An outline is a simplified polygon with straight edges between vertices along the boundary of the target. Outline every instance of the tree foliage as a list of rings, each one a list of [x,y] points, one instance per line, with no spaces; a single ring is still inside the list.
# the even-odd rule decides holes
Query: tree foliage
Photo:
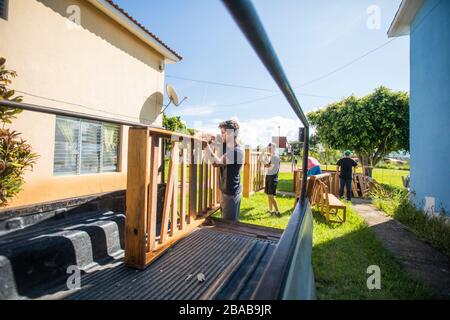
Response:
[[[409,97],[407,93],[401,92],[395,92],[385,87],[378,87],[373,93],[361,98],[350,96],[321,110],[309,113],[308,117],[312,125],[316,127],[318,139],[333,149],[340,150],[352,149],[362,161],[373,167],[388,154],[395,151],[409,151]]]
[[[195,130],[187,128],[186,124],[183,122],[179,116],[169,117],[164,113],[163,114],[163,127],[167,130],[182,133],[188,134],[192,135],[195,134]]]
[[[23,175],[26,170],[32,169],[33,165],[38,157],[37,154],[33,153],[30,145],[20,137],[20,133],[11,130],[5,127],[6,124],[11,124],[12,120],[23,110],[0,107],[0,122],[2,126],[0,129],[0,207],[6,206],[11,199],[22,190],[22,187],[25,182]],[[18,102],[22,102],[22,97],[14,97],[15,93],[14,90],[11,90],[7,87],[12,83],[11,79],[17,76],[15,71],[7,70],[5,65],[6,61],[4,58],[0,58],[0,100],[6,100]]]

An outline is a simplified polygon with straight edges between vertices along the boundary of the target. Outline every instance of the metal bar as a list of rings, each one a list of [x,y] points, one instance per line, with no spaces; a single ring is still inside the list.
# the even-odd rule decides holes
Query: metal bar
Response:
[[[291,107],[303,124],[306,130],[303,157],[303,170],[306,171],[309,148],[309,123],[300,105],[283,69],[275,51],[265,30],[251,1],[249,0],[222,0],[226,7],[269,72],[289,103]],[[305,173],[302,183],[302,190],[306,189],[307,178]],[[306,192],[302,192],[301,197],[301,203],[304,204],[306,196]]]
[[[309,124],[306,117],[286,76],[280,62],[259,18],[253,5],[250,0],[222,0],[228,10],[275,81],[289,103],[291,107],[305,127],[305,139],[303,149],[303,169],[304,173],[302,183],[302,191],[300,201],[297,206],[282,237],[279,242],[270,262],[266,269],[257,289],[252,298],[257,299],[280,299],[286,286],[286,281],[289,269],[295,250],[300,229],[302,225],[308,203],[306,197],[307,175],[307,163],[309,148]]]
[[[305,115],[286,76],[273,47],[261,22],[253,5],[250,0],[222,0],[225,5],[254,49],[288,101],[292,108],[306,128],[310,126]]]
[[[105,122],[109,123],[134,127],[149,128],[156,128],[161,129],[161,127],[156,126],[152,125],[148,125],[137,122],[128,121],[115,119],[113,118],[99,116],[83,113],[55,108],[32,104],[21,103],[5,100],[1,100],[0,105],[5,107],[43,113],[62,116],[72,117],[89,120]]]
[[[295,248],[302,223],[307,212],[308,205],[302,205],[298,202],[289,221],[288,225],[284,231],[270,260],[262,276],[256,289],[253,293],[251,299],[254,300],[277,300],[282,298],[283,291],[286,284],[286,280],[295,250]]]

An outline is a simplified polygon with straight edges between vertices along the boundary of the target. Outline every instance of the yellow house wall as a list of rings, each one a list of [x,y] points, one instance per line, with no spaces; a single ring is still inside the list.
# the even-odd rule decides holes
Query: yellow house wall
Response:
[[[7,67],[18,72],[19,76],[13,80],[12,89],[25,92],[25,102],[74,111],[143,123],[161,125],[162,119],[160,113],[163,100],[164,74],[159,68],[164,62],[164,58],[155,51],[86,1],[74,0],[14,0],[9,2],[8,20],[0,19],[0,56],[7,58]],[[53,160],[56,116],[24,111],[14,122],[11,128],[22,133],[22,137],[29,142],[40,157],[32,172],[27,172],[25,176],[26,182],[24,189],[11,203],[7,209],[15,207],[92,194],[126,189],[126,182],[128,127],[122,127],[120,162],[121,166],[120,172],[73,176],[53,176]],[[79,6],[81,15],[81,26],[76,27],[68,21],[67,9],[71,5]]]

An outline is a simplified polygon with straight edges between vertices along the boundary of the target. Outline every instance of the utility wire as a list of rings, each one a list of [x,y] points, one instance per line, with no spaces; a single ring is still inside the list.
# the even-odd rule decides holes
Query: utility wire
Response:
[[[180,80],[193,82],[206,84],[220,86],[236,88],[247,89],[259,91],[272,92],[278,92],[278,90],[270,89],[259,88],[255,87],[240,85],[227,83],[212,81],[206,80],[202,80],[189,78],[170,75],[166,75],[167,78],[177,79]]]
[[[398,38],[394,38],[371,50],[343,65],[329,72],[318,77],[308,81],[298,86],[294,87],[294,89],[298,89],[319,81],[329,77],[345,69],[368,56],[390,44]],[[207,80],[193,79],[189,78],[170,75],[166,75],[166,77],[175,79],[220,86],[238,88],[255,90],[269,92],[277,92],[276,90],[233,84],[214,81]],[[232,104],[221,105],[218,107],[228,107],[249,104],[260,101],[272,98],[273,97],[281,95],[281,92],[276,93],[276,94],[244,101]],[[337,97],[325,96],[311,94],[305,93],[297,93],[301,96],[306,96],[322,98],[333,99],[338,99]]]
[[[398,38],[394,38],[375,48],[356,58],[340,67],[337,68],[321,76],[306,82],[294,88],[296,89],[301,88],[329,77],[334,74],[337,73],[363,59],[373,53],[381,49],[397,39]]]

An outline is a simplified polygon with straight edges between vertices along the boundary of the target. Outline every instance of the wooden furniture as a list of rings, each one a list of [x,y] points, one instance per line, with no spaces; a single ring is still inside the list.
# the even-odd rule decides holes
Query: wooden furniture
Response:
[[[328,222],[340,222],[342,223],[346,221],[346,205],[341,202],[336,196],[331,193],[329,193],[327,185],[323,182],[317,179],[316,183],[315,192],[317,193],[316,198],[316,205],[320,210],[325,217]],[[331,220],[329,215],[334,215],[339,220]],[[343,212],[342,219],[339,215],[339,211]]]
[[[213,213],[219,208],[220,196],[218,189],[218,169],[203,161],[203,151],[206,146],[206,141],[199,138],[160,129],[144,128],[130,128],[129,132],[126,207],[125,238],[125,265],[143,270],[147,266],[175,243],[187,235],[200,225]],[[165,179],[164,175],[166,163],[161,155],[164,151],[164,143],[170,143],[170,159],[168,163],[168,174],[164,193],[160,195],[163,201],[158,201],[158,187]],[[162,208],[158,208],[158,202],[162,203]],[[162,216],[157,216],[160,211]]]
[[[332,222],[338,222],[342,223],[346,221],[346,207],[334,194],[329,191],[334,185],[334,181],[331,173],[324,173],[324,174],[313,176],[308,177],[307,192],[307,196],[312,206],[316,206],[325,217],[327,221]],[[338,220],[331,220],[330,216],[335,215]],[[342,219],[339,215],[339,211],[342,211]]]

